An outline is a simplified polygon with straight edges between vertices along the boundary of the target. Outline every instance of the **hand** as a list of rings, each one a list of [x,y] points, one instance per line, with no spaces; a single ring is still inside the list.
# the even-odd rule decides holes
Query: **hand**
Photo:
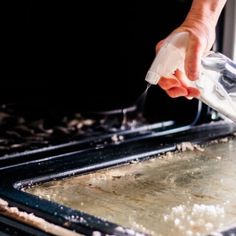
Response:
[[[198,79],[201,64],[201,60],[202,56],[210,50],[215,40],[215,28],[219,13],[224,4],[224,0],[221,0],[221,4],[216,12],[210,11],[209,12],[204,8],[208,8],[209,2],[200,0],[195,0],[194,5],[182,25],[173,31],[173,33],[180,32],[189,32],[189,42],[187,46],[185,60],[185,73],[188,79],[193,81]],[[184,96],[188,98],[200,96],[200,91],[197,89],[186,85],[183,80],[183,76],[185,76],[181,71],[177,70],[171,78],[166,78],[162,77],[159,81],[160,87],[166,91],[169,96],[175,98],[180,96]],[[158,51],[161,47],[165,39],[157,43],[156,50]],[[216,4],[216,2],[212,1],[212,4]]]
[[[215,35],[209,35],[209,31],[202,25],[193,21],[188,21],[174,31],[173,33],[187,31],[189,34],[189,43],[186,50],[185,65],[185,73],[188,79],[193,81],[198,79],[201,63],[201,59],[204,54],[210,49],[214,41]],[[170,97],[175,98],[180,96],[184,96],[188,98],[193,97],[199,97],[200,93],[198,89],[191,87],[189,87],[184,83],[183,76],[185,76],[181,71],[177,70],[174,74],[172,78],[166,78],[162,77],[159,82],[160,87],[165,90]],[[164,39],[157,44],[156,50],[157,48],[157,52],[161,46],[164,42]]]

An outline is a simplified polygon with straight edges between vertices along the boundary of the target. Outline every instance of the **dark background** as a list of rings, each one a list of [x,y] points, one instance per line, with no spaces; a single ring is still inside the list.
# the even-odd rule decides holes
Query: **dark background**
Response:
[[[182,23],[191,5],[191,0],[177,0],[161,1],[155,0],[135,1],[131,0],[127,1],[118,0],[106,1],[36,1],[9,1],[4,11],[2,54],[1,88],[0,99],[1,104],[21,104],[21,106],[36,110],[45,109],[53,110],[54,109],[84,111],[108,110],[131,106],[145,89],[146,85],[144,79],[147,71],[155,55],[155,46],[157,42],[165,37],[174,29]],[[171,99],[157,86],[151,88],[147,98],[147,110],[160,120],[174,118],[181,120],[192,119],[196,112],[197,100],[189,101],[183,98]]]

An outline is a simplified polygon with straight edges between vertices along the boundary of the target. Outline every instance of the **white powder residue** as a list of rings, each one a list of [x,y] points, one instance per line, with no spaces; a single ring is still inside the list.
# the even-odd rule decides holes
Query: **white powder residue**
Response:
[[[95,122],[95,120],[82,118],[80,115],[79,116],[74,119],[73,119],[69,121],[68,122],[68,127],[77,127],[75,128],[80,129],[84,127],[85,126],[92,126]]]
[[[101,236],[102,235],[101,232],[97,231],[93,231],[92,236]]]
[[[229,137],[225,137],[223,138],[217,139],[210,141],[210,144],[214,144],[223,143],[227,143],[231,140],[230,139]]]
[[[174,153],[172,152],[167,152],[165,155],[166,158],[168,159],[172,159],[174,157]]]
[[[227,137],[223,138],[222,137],[219,141],[222,143],[226,143],[229,142],[229,138]]]
[[[178,233],[183,233],[183,235],[196,236],[205,235],[207,231],[209,233],[213,232],[213,227],[218,226],[218,228],[222,227],[221,221],[225,216],[225,210],[223,206],[216,205],[195,204],[191,207],[184,205],[180,205],[172,208],[170,214],[165,214],[163,218],[165,222],[167,222],[174,226],[174,230],[178,230]]]
[[[205,149],[196,144],[194,144],[190,142],[183,142],[179,144],[177,144],[177,150],[184,152],[187,151],[193,151],[195,150],[203,152],[204,150]]]
[[[111,137],[112,142],[117,144],[123,141],[124,140],[124,136],[115,134]]]
[[[124,234],[127,234],[135,236],[145,236],[145,234],[138,232],[137,232],[132,229],[125,228],[121,226],[119,226],[115,228],[115,231],[117,231]]]

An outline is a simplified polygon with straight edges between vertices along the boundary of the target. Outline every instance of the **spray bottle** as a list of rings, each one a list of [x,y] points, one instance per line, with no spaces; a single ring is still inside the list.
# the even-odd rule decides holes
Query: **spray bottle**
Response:
[[[209,54],[203,57],[201,63],[201,69],[199,79],[195,81],[190,81],[185,75],[184,82],[189,86],[200,89],[200,95],[199,99],[204,103],[233,121],[236,122],[236,63],[231,60],[227,57],[220,53],[210,51]],[[148,83],[156,85],[161,77],[170,77],[178,69],[184,73],[185,73],[184,67],[185,53],[189,37],[189,33],[185,32],[181,32],[170,35],[166,40],[157,54],[147,74],[145,79]]]

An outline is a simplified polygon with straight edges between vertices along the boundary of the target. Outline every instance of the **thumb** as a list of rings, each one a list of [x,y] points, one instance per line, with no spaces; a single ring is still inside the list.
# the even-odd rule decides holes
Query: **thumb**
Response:
[[[203,46],[199,39],[191,35],[190,36],[188,43],[185,59],[185,71],[188,78],[193,81],[198,79],[199,77],[200,70],[201,64],[201,59],[203,55]]]

